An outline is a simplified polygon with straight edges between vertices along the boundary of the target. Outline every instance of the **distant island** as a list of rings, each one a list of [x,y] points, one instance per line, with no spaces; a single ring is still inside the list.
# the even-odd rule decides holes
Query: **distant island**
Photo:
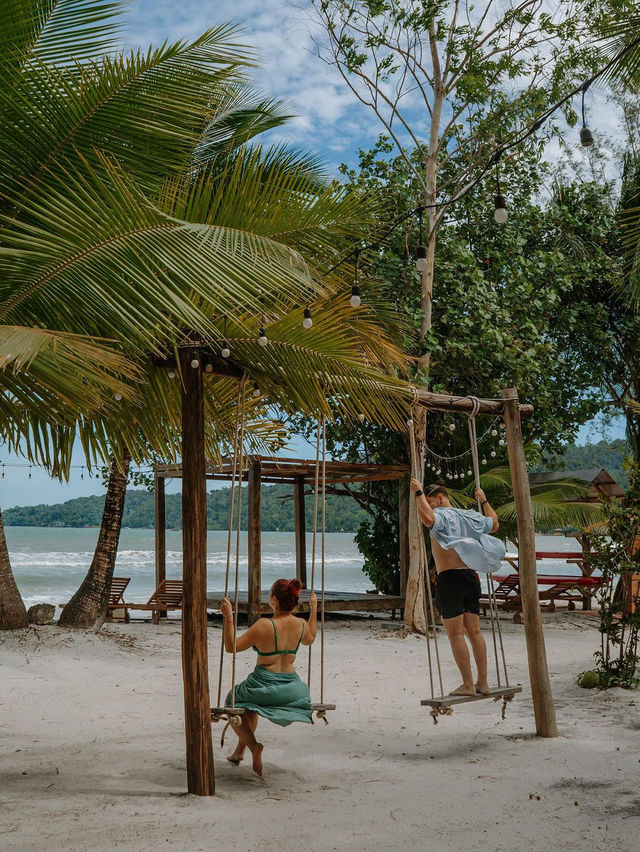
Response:
[[[60,504],[17,507],[3,510],[4,525],[11,526],[65,527],[82,528],[100,526],[105,496],[97,495],[73,499]],[[261,505],[262,530],[267,531],[290,531],[294,530],[292,486],[284,485],[263,485]],[[327,532],[355,532],[361,522],[368,517],[352,498],[327,494],[326,519]],[[137,528],[154,528],[154,494],[141,490],[127,490],[122,527]],[[209,530],[227,530],[230,488],[226,487],[208,492],[207,497],[207,525]],[[166,494],[166,524],[168,529],[181,529],[181,494]],[[306,514],[307,530],[312,530],[313,497],[306,498]],[[242,524],[246,529],[246,491],[245,487]]]

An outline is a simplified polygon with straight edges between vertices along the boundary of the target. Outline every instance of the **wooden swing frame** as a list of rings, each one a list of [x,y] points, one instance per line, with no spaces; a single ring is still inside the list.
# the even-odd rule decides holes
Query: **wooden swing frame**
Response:
[[[199,348],[193,345],[179,349],[183,453],[182,464],[183,571],[182,658],[184,693],[187,784],[188,792],[204,796],[215,795],[215,777],[213,756],[208,662],[206,566],[207,548],[204,405],[204,371],[201,357],[197,368],[191,367],[192,351]],[[503,390],[502,401],[436,394],[419,388],[413,388],[413,403],[431,410],[499,415],[504,418],[518,526],[520,575],[523,611],[532,694],[537,734],[549,738],[557,735],[554,707],[549,678],[537,588],[533,517],[521,428],[521,417],[529,416],[534,409],[529,405],[520,405],[516,389]],[[245,374],[236,364],[208,353],[209,374],[241,379]],[[176,368],[175,361],[169,359],[157,365]]]

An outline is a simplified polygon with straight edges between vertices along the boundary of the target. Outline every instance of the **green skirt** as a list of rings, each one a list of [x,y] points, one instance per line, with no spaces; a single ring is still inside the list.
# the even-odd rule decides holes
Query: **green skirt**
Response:
[[[297,673],[281,673],[273,672],[261,665],[257,665],[252,673],[242,682],[235,687],[235,706],[255,712],[274,723],[286,727],[294,721],[311,723],[312,709],[309,688],[300,678]],[[231,706],[231,691],[226,697],[226,706]]]

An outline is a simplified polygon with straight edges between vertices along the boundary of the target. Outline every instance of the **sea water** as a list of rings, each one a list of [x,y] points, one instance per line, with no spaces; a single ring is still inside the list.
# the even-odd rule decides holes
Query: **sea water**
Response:
[[[90,565],[98,535],[98,528],[5,527],[5,531],[13,573],[26,605],[41,602],[59,604],[68,601],[81,583]],[[131,602],[146,602],[155,588],[154,531],[149,529],[125,529],[121,533],[114,575],[132,578],[124,598]],[[374,587],[362,570],[362,558],[351,533],[327,533],[326,537],[325,560],[326,588],[335,591],[363,592]],[[278,578],[295,576],[294,534],[282,532],[262,532],[262,586],[267,587]],[[207,537],[208,552],[207,563],[208,590],[213,596],[224,589],[226,562],[227,533],[223,531],[209,531]],[[168,530],[166,534],[166,575],[169,580],[182,578],[182,532]],[[541,551],[580,551],[576,539],[558,536],[536,536],[536,550]],[[538,572],[548,574],[580,574],[579,567],[557,559],[538,562]],[[242,533],[239,566],[240,590],[247,590],[246,533]],[[310,577],[312,541],[310,533],[307,538],[307,570]],[[318,588],[320,567],[318,550],[316,567]],[[502,573],[512,573],[513,569],[505,563]],[[231,565],[232,579],[235,568],[235,558]]]

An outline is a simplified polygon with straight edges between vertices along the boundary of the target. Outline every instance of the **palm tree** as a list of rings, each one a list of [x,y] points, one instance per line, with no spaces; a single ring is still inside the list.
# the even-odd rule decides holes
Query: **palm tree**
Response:
[[[176,447],[177,390],[152,366],[151,356],[172,350],[193,332],[214,348],[231,335],[236,362],[246,366],[283,409],[328,410],[328,398],[339,397],[347,412],[399,422],[401,403],[388,401],[388,390],[399,385],[379,372],[402,358],[366,309],[355,314],[337,294],[339,277],[320,275],[352,241],[366,233],[371,217],[362,201],[326,180],[313,159],[278,148],[266,151],[248,144],[253,135],[284,120],[276,104],[257,99],[243,76],[251,61],[248,51],[233,41],[233,31],[225,26],[210,30],[190,45],[182,42],[142,53],[91,60],[96,52],[107,50],[117,4],[72,0],[12,0],[0,9],[0,286],[0,329],[7,323],[115,338],[143,372],[136,402],[78,421],[86,452],[143,458],[147,447]],[[318,313],[313,333],[302,343],[297,312],[307,303]],[[258,320],[264,312],[272,342],[267,353],[255,345]],[[17,426],[8,414],[0,429],[17,443]],[[40,443],[56,432],[42,427]],[[31,423],[40,422],[36,411],[30,410]]]

